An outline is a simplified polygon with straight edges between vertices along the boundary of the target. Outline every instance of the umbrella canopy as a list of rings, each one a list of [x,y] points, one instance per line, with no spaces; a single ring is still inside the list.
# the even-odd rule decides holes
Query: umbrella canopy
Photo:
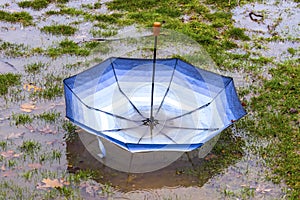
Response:
[[[64,80],[64,86],[66,105],[66,115],[72,122],[93,134],[101,137],[131,152],[168,151],[179,151],[183,152],[190,151],[199,147],[246,114],[238,98],[232,78],[220,75],[197,67],[179,58],[155,59],[155,73],[153,78],[153,59],[126,58],[120,57],[111,57],[87,70]]]

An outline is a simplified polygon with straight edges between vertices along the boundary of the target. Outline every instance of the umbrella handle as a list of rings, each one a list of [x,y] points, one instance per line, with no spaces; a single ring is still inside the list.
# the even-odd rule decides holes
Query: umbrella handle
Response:
[[[155,39],[154,44],[153,61],[152,79],[152,83],[151,96],[151,110],[150,117],[149,117],[151,125],[152,125],[153,121],[154,121],[153,114],[153,106],[154,90],[154,84],[155,72],[156,56],[157,40],[157,38],[160,32],[161,23],[159,22],[154,22],[153,27],[153,34]]]
[[[106,155],[106,151],[104,146],[100,138],[101,137],[97,137],[99,146],[100,152],[101,153],[97,154],[101,159],[105,157]]]
[[[160,34],[160,30],[161,24],[160,22],[154,22],[153,27],[153,34],[154,36],[158,36]]]

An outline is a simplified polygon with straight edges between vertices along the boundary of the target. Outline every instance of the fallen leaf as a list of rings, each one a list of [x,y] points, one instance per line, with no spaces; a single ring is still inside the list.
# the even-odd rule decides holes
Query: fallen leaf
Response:
[[[32,112],[35,108],[36,106],[34,104],[30,103],[25,103],[20,106],[20,107],[22,111],[27,112]]]
[[[54,180],[48,178],[44,179],[43,178],[42,183],[43,183],[45,184],[37,187],[38,189],[47,188],[56,188],[63,187],[63,184],[57,179],[52,179]]]
[[[47,145],[52,145],[58,141],[56,138],[55,140],[49,141],[46,142]]]
[[[20,157],[21,154],[22,156],[22,153],[16,153],[12,150],[9,150],[5,152],[1,152],[0,155],[4,157],[5,158],[15,158]]]
[[[9,150],[5,152],[1,152],[1,154],[0,155],[4,157],[5,158],[13,157],[14,153],[14,151],[13,150]]]
[[[56,134],[57,132],[58,131],[53,131],[52,128],[51,130],[49,126],[45,126],[44,128],[40,129],[38,129],[38,131],[44,134]]]
[[[26,129],[27,128],[32,134],[33,131],[34,133],[36,129],[31,125],[24,125]]]
[[[35,92],[43,90],[41,88],[36,86],[31,83],[27,84],[25,84],[23,85],[23,89],[29,92],[31,91]]]
[[[26,133],[24,132],[20,133],[12,133],[8,135],[7,139],[15,139],[23,137],[23,135]]]
[[[1,174],[3,178],[4,177],[10,177],[16,175],[16,173],[14,171],[10,170],[8,171],[6,171]]]
[[[5,165],[3,164],[1,168],[2,171],[5,171],[6,169]]]
[[[214,154],[210,154],[208,155],[207,155],[204,159],[208,161],[213,159],[218,157]]]
[[[29,167],[33,169],[38,169],[42,167],[43,166],[39,163],[31,163],[33,164],[28,164]]]

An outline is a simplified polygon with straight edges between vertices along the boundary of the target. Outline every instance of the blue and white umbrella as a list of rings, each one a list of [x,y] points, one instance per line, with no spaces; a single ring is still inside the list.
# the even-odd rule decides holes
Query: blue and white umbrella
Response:
[[[130,152],[172,151],[187,152],[200,147],[246,114],[238,98],[232,78],[220,75],[197,67],[179,58],[156,58],[157,35],[154,35],[155,41],[153,59],[121,57],[111,57],[89,69],[64,80],[64,86],[66,105],[66,116],[77,125],[90,133],[107,140]]]

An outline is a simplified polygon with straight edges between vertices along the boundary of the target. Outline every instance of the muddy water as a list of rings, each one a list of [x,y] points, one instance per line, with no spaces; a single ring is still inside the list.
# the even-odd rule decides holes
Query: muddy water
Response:
[[[65,132],[62,128],[65,113],[64,108],[64,100],[61,96],[53,100],[46,100],[32,99],[29,92],[21,88],[20,98],[13,98],[11,102],[1,99],[0,108],[0,141],[9,141],[7,149],[1,149],[1,153],[11,150],[19,152],[18,147],[26,140],[36,140],[43,144],[40,156],[50,150],[59,150],[63,156],[58,160],[48,160],[44,162],[38,174],[33,177],[33,181],[26,181],[18,175],[24,173],[30,169],[29,164],[38,162],[39,158],[22,160],[17,158],[13,158],[17,163],[15,167],[8,167],[6,163],[2,163],[2,168],[0,174],[1,180],[11,180],[17,184],[21,179],[22,184],[31,191],[36,190],[36,185],[41,182],[42,173],[57,173],[56,177],[66,173],[73,173],[81,169],[92,169],[99,172],[100,176],[96,178],[97,184],[111,183],[113,188],[113,197],[120,199],[211,199],[236,198],[275,199],[284,198],[285,184],[275,185],[264,179],[269,170],[264,164],[264,160],[255,154],[252,149],[264,145],[267,141],[256,141],[241,130],[237,131],[233,130],[234,138],[243,138],[247,142],[242,148],[244,153],[233,161],[216,168],[209,166],[210,159],[214,159],[213,153],[205,159],[194,157],[190,160],[182,158],[161,170],[150,173],[140,174],[123,173],[106,167],[96,160],[85,148],[79,139],[68,143],[64,141]],[[51,16],[46,16],[45,12],[49,10],[59,10],[53,3],[45,9],[36,12],[31,9],[22,9],[18,7],[15,1],[1,0],[1,10],[13,12],[20,11],[27,11],[33,15],[36,26],[23,27],[22,25],[0,22],[0,37],[2,41],[19,44],[23,44],[31,48],[38,47],[46,48],[55,45],[60,41],[66,38],[76,41],[80,41],[92,37],[90,33],[93,23],[85,21],[79,17],[72,17],[63,15]],[[234,19],[237,27],[247,28],[249,36],[254,38],[258,36],[269,37],[275,32],[281,37],[299,38],[299,5],[286,1],[271,1],[264,4],[257,3],[245,5],[232,10]],[[66,64],[89,61],[90,58],[83,58],[69,55],[54,59],[40,55],[18,58],[12,58],[1,54],[0,72],[5,73],[9,72],[22,74],[22,84],[28,83],[35,79],[43,79],[49,74],[68,76],[83,70],[87,67],[68,69],[61,67]],[[23,103],[35,104],[35,108],[28,114],[32,116],[40,114],[46,111],[53,111],[61,113],[60,122],[48,124],[36,119],[31,125],[17,126],[13,124],[12,115],[24,113],[20,108]],[[276,42],[264,42],[265,49],[257,49],[263,56],[274,57],[280,60],[291,57],[287,52],[288,48],[299,48],[300,44],[288,39],[286,41]],[[42,32],[38,29],[47,25],[77,22],[78,30],[74,36],[67,37],[63,36],[53,36]],[[24,72],[24,66],[39,61],[49,64],[48,68],[41,72],[36,78]],[[248,18],[251,11],[258,13],[266,13],[263,21],[255,22]],[[82,4],[87,4],[95,1],[71,1],[66,5],[82,10]],[[232,75],[240,87],[246,86],[244,82],[244,76],[237,73]],[[109,13],[105,5],[106,1],[101,1],[104,3],[100,9],[91,11],[86,9],[86,12]],[[96,198],[90,192],[81,191],[86,200]],[[228,141],[228,143],[235,146],[235,140]],[[220,146],[224,143],[220,140],[215,146]],[[219,156],[217,159],[226,159]]]
[[[299,4],[292,1],[279,1],[272,0],[268,1],[264,1],[264,3],[253,3],[244,5],[236,8],[232,10],[233,15],[233,19],[236,27],[245,28],[249,36],[253,39],[263,38],[280,37],[280,40],[273,41],[259,40],[261,48],[253,47],[254,52],[266,57],[275,58],[276,61],[280,61],[291,58],[299,58],[299,54],[291,55],[288,51],[289,48],[298,49],[300,48],[300,44],[299,40],[300,36],[300,9]],[[252,15],[252,20],[249,15],[250,13],[254,13],[255,15]],[[256,16],[262,15],[262,17],[254,17]]]

